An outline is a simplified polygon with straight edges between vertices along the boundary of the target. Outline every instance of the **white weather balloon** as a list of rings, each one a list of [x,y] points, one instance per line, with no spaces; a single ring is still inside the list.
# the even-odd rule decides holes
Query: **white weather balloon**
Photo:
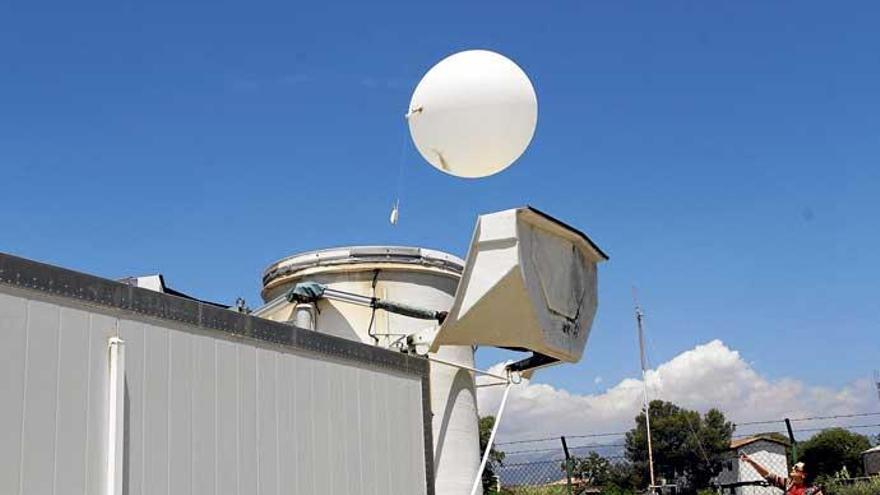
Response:
[[[442,60],[427,72],[414,91],[407,116],[412,138],[421,155],[433,166],[454,176],[472,178],[489,176],[506,168],[522,155],[533,137],[537,120],[537,97],[529,78],[513,61],[497,53],[485,50],[472,50],[456,53]]]

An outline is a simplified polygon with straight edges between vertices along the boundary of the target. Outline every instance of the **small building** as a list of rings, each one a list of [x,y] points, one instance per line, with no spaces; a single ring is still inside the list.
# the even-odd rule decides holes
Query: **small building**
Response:
[[[740,460],[740,454],[746,454],[765,467],[772,473],[782,476],[786,476],[788,471],[788,461],[786,452],[788,442],[769,436],[759,435],[732,441],[723,463],[722,469],[715,480],[722,494],[751,495],[778,495],[778,489],[762,485],[763,479],[751,466]]]
[[[862,453],[862,458],[865,474],[868,476],[880,475],[880,445],[867,450]]]

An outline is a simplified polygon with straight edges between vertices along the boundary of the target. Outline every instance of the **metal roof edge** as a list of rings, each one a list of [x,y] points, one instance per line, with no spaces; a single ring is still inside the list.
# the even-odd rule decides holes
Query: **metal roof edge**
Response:
[[[61,298],[80,305],[92,305],[129,313],[134,317],[143,316],[189,325],[242,338],[249,338],[350,361],[392,369],[409,374],[416,374],[427,380],[428,372],[428,360],[393,351],[237,312],[194,299],[158,292],[0,252],[0,284]]]
[[[530,205],[526,205],[520,209],[526,209],[551,222],[574,233],[577,236],[587,243],[602,259],[606,261],[610,259],[608,255],[587,235],[582,231]]]

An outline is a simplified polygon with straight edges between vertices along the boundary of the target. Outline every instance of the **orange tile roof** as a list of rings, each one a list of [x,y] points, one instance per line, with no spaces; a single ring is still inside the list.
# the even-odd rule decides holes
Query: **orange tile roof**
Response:
[[[757,436],[748,437],[740,439],[732,440],[729,447],[731,450],[735,450],[746,445],[762,440],[786,446],[790,445],[787,441],[783,441],[779,439],[768,436],[759,435]]]

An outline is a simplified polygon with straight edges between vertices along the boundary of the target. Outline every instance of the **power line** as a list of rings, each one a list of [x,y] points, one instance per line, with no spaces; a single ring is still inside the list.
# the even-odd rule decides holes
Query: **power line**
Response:
[[[869,413],[861,413],[841,415],[824,416],[820,416],[800,418],[790,419],[791,422],[800,422],[822,420],[832,419],[853,418],[859,417],[880,416],[880,412],[871,412]],[[767,424],[782,422],[785,420],[776,419],[778,420],[767,420],[738,423],[733,423],[737,426],[743,426]]]
[[[857,429],[872,428],[876,428],[880,427],[880,424],[872,424],[868,425],[857,425],[841,426],[838,428],[849,429]],[[792,431],[794,432],[809,432],[822,431],[831,427],[824,427],[822,428],[798,429]]]
[[[569,448],[569,450],[580,450],[594,448],[592,449],[607,448],[619,448],[624,447],[627,445],[622,443],[618,443],[616,444],[593,444],[574,446]],[[505,452],[505,455],[519,455],[529,453],[538,453],[543,452],[560,451],[559,446],[554,448],[528,449]]]
[[[880,412],[866,412],[861,413],[795,418],[789,420],[792,422],[802,422],[823,420],[853,418],[880,416]],[[595,433],[575,435],[565,435],[567,439],[612,437],[619,436],[625,436],[628,432],[603,432],[601,433]],[[517,440],[501,442],[496,442],[496,445],[509,445],[544,442],[551,441],[558,441],[560,436]],[[732,423],[737,427],[780,423],[784,422],[784,419],[776,419],[772,420],[762,420],[737,423],[737,422]],[[861,426],[841,426],[844,428],[865,428],[877,426],[878,425],[865,425]],[[811,431],[818,431],[826,428],[819,428],[817,429],[805,429],[793,430],[802,432]]]
[[[534,461],[515,463],[503,463],[500,465],[500,469],[506,469],[524,466],[540,465],[563,462],[566,458],[562,458],[546,460]],[[620,455],[618,456],[613,456],[605,457],[605,459],[610,460],[624,460],[626,456]]]
[[[732,438],[745,438],[753,436],[758,436],[763,434],[778,433],[786,436],[787,431],[776,430],[778,431],[758,432],[747,434],[741,434],[733,436]],[[837,426],[835,427],[846,429],[857,429],[876,428],[880,428],[880,424],[867,424],[865,425],[855,425]],[[821,431],[831,428],[832,427],[825,427],[813,428],[793,429],[792,433],[801,433]]]
[[[508,445],[528,443],[533,443],[549,441],[558,441],[561,436],[556,436],[554,437],[549,437],[533,439],[525,439],[502,442],[496,442],[496,445]],[[616,436],[622,436],[626,435],[626,432],[621,432],[617,433],[598,433],[592,434],[570,435],[565,435],[568,439],[581,438],[594,438]]]
[[[588,434],[576,435],[566,436],[566,438],[595,438],[600,437],[621,436],[625,436],[628,432],[615,432],[613,433],[606,433]]]

